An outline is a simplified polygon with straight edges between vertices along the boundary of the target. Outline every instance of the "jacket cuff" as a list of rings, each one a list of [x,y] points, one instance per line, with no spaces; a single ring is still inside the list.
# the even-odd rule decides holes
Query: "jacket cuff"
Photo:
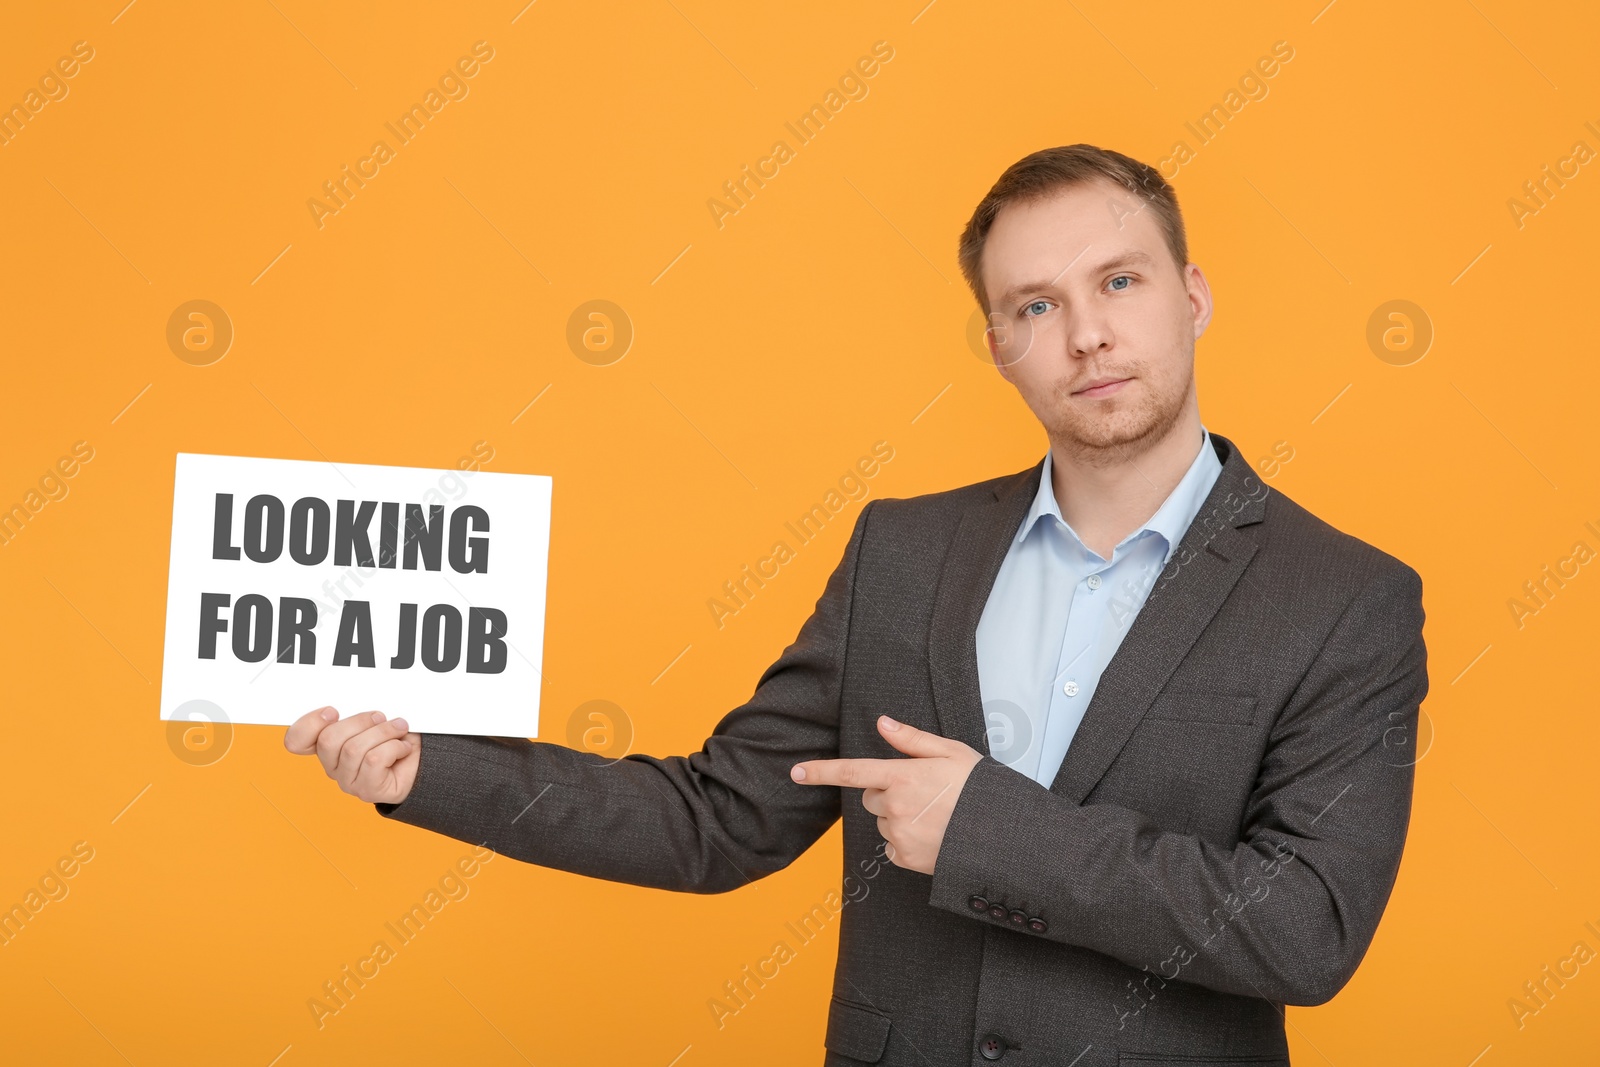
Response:
[[[425,734],[417,774],[408,795],[398,803],[374,803],[374,809],[385,818],[452,836],[449,828],[472,824],[490,809],[490,794],[495,780],[503,781],[512,765],[496,743],[485,737],[443,734]],[[501,770],[498,776],[493,773],[498,766]]]
[[[1061,939],[1060,925],[1038,887],[1027,889],[1009,876],[1019,868],[1010,852],[1018,845],[1019,836],[1035,840],[1046,787],[986,754],[971,770],[951,814],[934,867],[929,904],[985,923],[1031,936],[1051,936],[1052,941]]]

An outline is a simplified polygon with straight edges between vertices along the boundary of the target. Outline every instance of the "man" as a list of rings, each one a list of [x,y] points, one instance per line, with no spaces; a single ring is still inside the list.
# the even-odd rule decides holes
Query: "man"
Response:
[[[311,712],[287,730],[290,751],[317,754],[330,776],[381,814],[548,867],[645,886],[699,893],[728,891],[786,867],[843,815],[845,875],[874,877],[872,892],[844,908],[824,1064],[1234,1064],[1287,1064],[1283,1005],[1320,1005],[1345,985],[1366,951],[1394,883],[1409,820],[1413,771],[1406,756],[1427,685],[1420,578],[1408,565],[1328,525],[1256,479],[1235,444],[1200,425],[1193,351],[1212,314],[1210,289],[1188,254],[1175,195],[1156,170],[1117,153],[1077,144],[1034,153],[1009,168],[977,208],[960,242],[961,266],[989,320],[989,352],[1046,430],[1049,453],[1027,470],[943,492],[867,503],[812,615],[741,706],[689,757],[630,756],[608,765],[583,752],[523,739],[414,734],[378,713]]]

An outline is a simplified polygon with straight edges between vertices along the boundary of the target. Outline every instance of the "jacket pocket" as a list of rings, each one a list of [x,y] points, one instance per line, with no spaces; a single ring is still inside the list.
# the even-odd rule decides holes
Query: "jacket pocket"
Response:
[[[1195,691],[1190,690],[1164,698],[1151,706],[1145,717],[1149,721],[1169,721],[1200,722],[1248,725],[1255,721],[1258,699],[1256,694]]]
[[[889,1017],[870,1008],[834,996],[831,1000],[824,1044],[827,1049],[866,1063],[877,1063],[883,1054],[891,1025]]]

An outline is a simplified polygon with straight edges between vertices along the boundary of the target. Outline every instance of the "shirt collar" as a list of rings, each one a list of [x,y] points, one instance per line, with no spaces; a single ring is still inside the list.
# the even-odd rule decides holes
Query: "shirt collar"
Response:
[[[1151,531],[1161,536],[1165,544],[1163,562],[1171,555],[1181,537],[1193,520],[1221,469],[1209,432],[1202,426],[1201,446],[1187,471],[1150,519],[1122,540],[1118,548]],[[1036,495],[1013,543],[1023,542],[1042,518],[1051,517],[1081,545],[1081,540],[1061,515],[1052,484],[1053,456],[1047,450]]]

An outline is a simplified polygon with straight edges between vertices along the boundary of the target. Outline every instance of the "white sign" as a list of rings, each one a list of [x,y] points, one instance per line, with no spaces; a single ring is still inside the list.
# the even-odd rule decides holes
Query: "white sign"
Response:
[[[178,453],[176,468],[160,718],[285,725],[314,709],[330,704],[344,716],[371,710],[406,719],[413,732],[533,737],[538,734],[552,483],[549,476]]]

